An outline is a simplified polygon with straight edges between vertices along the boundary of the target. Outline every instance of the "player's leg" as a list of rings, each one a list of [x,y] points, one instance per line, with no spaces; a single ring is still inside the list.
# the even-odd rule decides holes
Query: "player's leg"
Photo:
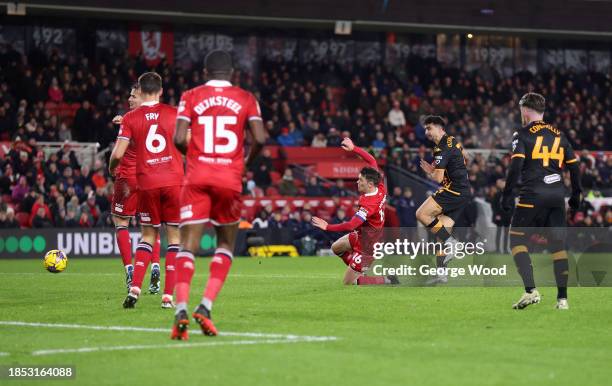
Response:
[[[224,285],[233,261],[233,252],[238,228],[238,224],[233,224],[222,226],[215,226],[217,238],[217,247],[211,260],[209,267],[209,277],[200,303],[192,315],[200,325],[204,334],[210,336],[214,336],[218,334],[217,330],[212,322],[211,315],[213,304]]]
[[[569,274],[569,263],[565,240],[566,240],[565,211],[565,207],[559,207],[550,209],[548,218],[546,224],[549,230],[548,238],[553,261],[554,273],[557,286],[557,298],[556,309],[569,309],[568,301],[567,286]]]
[[[138,245],[136,252],[135,261],[134,275],[131,288],[128,295],[123,304],[124,308],[133,308],[137,301],[141,292],[142,283],[152,256],[153,247],[152,245],[155,241],[158,235],[158,227],[143,224],[141,234],[142,232],[141,240]]]
[[[176,305],[175,318],[170,339],[187,340],[188,336],[187,330],[189,322],[187,307],[191,283],[195,269],[195,257],[194,253],[198,251],[201,237],[205,224],[209,221],[211,205],[211,197],[205,189],[190,185],[186,185],[181,188],[180,201],[180,217],[181,221],[180,232],[180,250],[177,254],[175,263],[176,279],[175,285]]]
[[[528,248],[529,234],[527,227],[537,225],[535,221],[540,212],[533,207],[516,207],[512,220],[512,225],[509,232],[510,236],[510,240],[511,252],[518,271],[522,279],[524,285],[525,291],[517,303],[513,304],[513,309],[522,309],[532,304],[539,303],[541,299],[540,295],[535,286],[533,271],[532,261],[530,257]]]
[[[126,275],[126,285],[128,292],[133,278],[133,273],[132,250],[131,239],[128,228],[129,226],[130,218],[119,217],[113,213],[112,217],[115,227],[116,239],[122,259]]]
[[[221,188],[212,188],[211,193],[212,203],[210,217],[211,215],[211,222],[215,225],[215,229],[217,237],[217,247],[211,260],[209,268],[210,270],[209,278],[206,285],[201,302],[193,314],[194,319],[199,323],[203,333],[209,336],[213,336],[217,335],[217,330],[212,322],[211,315],[212,306],[224,284],[232,264],[233,258],[233,254],[242,204],[240,197],[240,193]]]
[[[153,249],[151,263],[151,270],[149,290],[150,294],[155,294],[159,293],[160,289],[160,258],[161,246],[160,235],[158,232],[158,236],[156,240],[153,245]]]
[[[417,210],[416,215],[419,222],[424,225],[427,229],[438,241],[443,243],[447,241],[451,236],[450,232],[447,228],[447,224],[449,224],[451,228],[454,223],[448,216],[442,216],[444,211],[442,204],[438,203],[436,199],[432,196],[429,196]],[[444,195],[444,192],[439,195]]]
[[[350,241],[350,237],[351,233],[350,233],[341,237],[334,242],[331,247],[332,251],[339,257],[341,258],[346,265],[349,265],[350,256],[352,252],[352,249]]]
[[[163,308],[174,308],[173,297],[174,289],[176,281],[176,256],[180,249],[180,233],[179,229],[180,217],[180,204],[179,200],[181,192],[181,187],[177,185],[162,188],[161,196],[161,200],[164,204],[161,208],[161,221],[166,224],[167,245],[167,249],[165,257],[165,280],[161,306]]]
[[[131,238],[128,230],[131,218],[135,216],[137,203],[137,195],[136,182],[129,179],[119,178],[115,181],[113,196],[113,201],[111,204],[111,212],[116,231],[116,239],[122,259],[126,274],[126,285],[128,292],[132,282],[133,272],[133,260]]]
[[[180,249],[180,232],[178,226],[167,224],[166,226],[167,238],[168,244],[165,257],[165,280],[161,308],[174,308],[173,297],[174,289],[176,281],[176,269],[175,271],[176,256]]]

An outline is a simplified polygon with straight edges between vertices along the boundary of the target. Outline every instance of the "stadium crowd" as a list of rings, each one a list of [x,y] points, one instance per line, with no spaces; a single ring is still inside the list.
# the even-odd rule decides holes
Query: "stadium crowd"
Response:
[[[527,91],[536,90],[546,96],[549,104],[546,119],[566,132],[575,149],[579,150],[585,190],[592,196],[611,187],[612,157],[605,157],[603,150],[611,150],[612,126],[612,81],[603,73],[579,73],[563,70],[534,75],[525,71],[506,78],[489,69],[470,73],[457,69],[445,68],[433,60],[413,57],[400,69],[330,64],[301,64],[297,62],[261,61],[257,74],[235,71],[234,82],[254,92],[260,101],[271,144],[285,146],[338,147],[342,137],[350,135],[357,145],[370,149],[383,162],[420,175],[419,159],[432,159],[419,117],[433,112],[446,117],[448,134],[457,136],[466,148],[508,149],[512,131],[520,124],[517,106],[518,97]],[[64,141],[99,142],[102,149],[112,145],[118,129],[111,121],[114,115],[126,113],[129,92],[138,75],[148,69],[143,57],[105,57],[96,62],[86,57],[61,58],[58,54],[47,56],[35,52],[24,58],[7,46],[0,53],[0,140],[11,142],[10,150],[0,152],[0,227],[30,226],[37,228],[53,226],[80,227],[111,226],[109,212],[112,184],[105,163],[99,161],[91,168],[81,165],[68,145],[46,158],[37,143],[43,141]],[[325,186],[315,177],[297,184],[288,167],[275,182],[270,152],[264,152],[244,179],[245,194],[254,194],[256,187],[264,191],[272,185],[281,195],[343,196],[353,189],[340,180],[335,185]],[[476,154],[469,162],[470,178],[475,194],[490,201],[494,210],[494,222],[502,224],[506,222],[496,205],[509,160],[505,157],[486,157]],[[162,61],[155,69],[164,79],[164,102],[176,105],[183,90],[203,83],[199,70],[187,73]],[[254,227],[297,227],[297,231],[307,231],[310,212],[296,216],[263,210],[253,220]],[[599,211],[587,210],[576,214],[570,220],[573,225],[598,226],[612,225],[612,209],[605,207]],[[396,207],[400,224],[414,223],[414,199],[401,190],[392,192],[391,205]],[[339,210],[335,215],[339,219],[346,215]]]

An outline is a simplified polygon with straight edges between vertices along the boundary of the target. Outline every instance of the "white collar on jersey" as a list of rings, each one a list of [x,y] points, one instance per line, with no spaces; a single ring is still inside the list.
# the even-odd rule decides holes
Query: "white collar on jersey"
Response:
[[[141,106],[153,106],[159,103],[158,101],[145,101],[147,102],[143,102],[142,101]]]
[[[211,80],[205,83],[206,86],[219,87],[231,87],[232,85],[229,81],[221,80]]]
[[[378,192],[378,188],[376,188],[373,192],[364,194],[364,196],[366,196],[367,197],[376,195]]]

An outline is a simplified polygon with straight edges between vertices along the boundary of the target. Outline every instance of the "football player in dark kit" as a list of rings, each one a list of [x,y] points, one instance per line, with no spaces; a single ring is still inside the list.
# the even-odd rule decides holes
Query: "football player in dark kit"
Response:
[[[440,116],[426,116],[423,121],[427,138],[435,144],[433,151],[434,160],[432,164],[422,160],[420,166],[429,178],[440,184],[441,188],[425,200],[416,213],[417,218],[440,243],[444,244],[455,241],[451,236],[452,228],[472,198],[464,154],[462,146],[453,136],[449,136],[444,130],[445,122]],[[446,267],[449,261],[454,257],[452,253],[446,254],[440,250],[437,254],[437,268]],[[447,275],[440,275],[430,280],[428,284],[444,283],[448,281]]]
[[[577,209],[581,201],[581,193],[579,163],[565,135],[556,128],[543,121],[546,102],[542,95],[530,92],[524,95],[519,102],[523,127],[512,135],[512,160],[508,173],[501,204],[504,210],[509,211],[514,207],[510,233],[510,242],[514,259],[525,286],[525,292],[512,308],[521,309],[541,301],[541,297],[535,286],[532,263],[527,245],[530,233],[527,227],[549,227],[547,234],[549,249],[552,254],[556,284],[558,288],[556,309],[568,309],[567,288],[569,265],[565,243],[566,225],[565,190],[562,173],[564,166],[569,169],[571,180],[571,197],[568,205],[573,209]],[[515,206],[513,191],[518,184],[519,190],[518,201]]]

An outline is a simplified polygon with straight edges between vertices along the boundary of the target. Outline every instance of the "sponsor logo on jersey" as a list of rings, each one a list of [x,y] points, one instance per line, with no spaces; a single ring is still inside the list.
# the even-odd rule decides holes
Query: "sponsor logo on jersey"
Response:
[[[561,181],[561,177],[560,175],[555,173],[555,174],[548,175],[544,177],[543,181],[547,184],[552,184]]]

